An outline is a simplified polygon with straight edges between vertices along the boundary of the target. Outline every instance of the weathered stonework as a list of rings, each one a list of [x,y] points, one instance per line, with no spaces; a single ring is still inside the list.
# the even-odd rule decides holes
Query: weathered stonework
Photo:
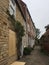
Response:
[[[27,8],[26,11],[26,27],[27,31],[26,29],[27,33],[27,38],[28,36],[27,40],[28,38],[28,44],[27,42],[28,46],[33,47],[33,46],[35,43],[35,37],[36,35],[35,28],[34,24],[32,20],[29,12]]]
[[[10,17],[7,13],[8,8],[9,10],[9,0],[1,0],[0,3],[0,65],[9,65],[7,64],[11,65],[9,64],[16,60],[16,54],[10,57],[9,56],[9,29],[11,29],[12,31],[13,27],[13,26],[11,22],[8,18]],[[10,62],[9,63],[9,61],[10,61]]]
[[[7,65],[8,61],[7,62],[8,58],[7,60],[8,56],[8,25],[7,20],[8,22],[7,17],[8,17],[6,13],[5,13],[8,7],[8,0],[3,0],[5,1],[1,0],[0,3],[0,65]]]
[[[21,12],[18,6],[16,4],[16,20],[20,22],[24,27],[25,31],[25,34],[22,39],[22,46],[23,48],[21,50],[23,56],[23,50],[27,40],[26,39],[26,22],[23,17]]]
[[[13,25],[11,19],[8,19],[12,17],[9,16],[7,11],[9,10],[9,0],[2,0],[0,1],[0,65],[9,65],[12,63],[17,59],[17,48],[15,47],[17,42],[16,35],[15,36],[16,32],[14,31],[14,27]],[[16,21],[19,21],[24,26],[24,29],[25,29],[25,34],[24,37],[22,38],[22,45],[23,47],[20,48],[20,51],[21,51],[21,56],[23,56],[23,49],[24,49],[24,47],[28,46],[28,33],[26,32],[26,22],[28,22],[28,19],[26,17],[27,21],[25,21],[25,18],[23,17],[24,13],[20,11],[21,8],[18,7],[16,3]],[[16,40],[16,41],[12,42],[13,40],[12,39]],[[23,15],[22,14],[23,13]],[[31,29],[32,30],[32,28]],[[14,34],[12,35],[12,34]],[[12,37],[12,36],[14,36]],[[13,38],[11,39],[11,38]],[[27,14],[26,14],[27,15]],[[27,17],[27,16],[26,16]],[[29,20],[30,21],[30,20]],[[32,24],[32,23],[31,23]],[[10,31],[10,32],[9,32]],[[12,47],[13,46],[13,47]]]

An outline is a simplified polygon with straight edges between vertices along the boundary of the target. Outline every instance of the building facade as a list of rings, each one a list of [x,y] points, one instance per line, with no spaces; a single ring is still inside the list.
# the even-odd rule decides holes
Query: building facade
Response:
[[[20,57],[24,56],[23,55],[24,46],[25,47],[32,46],[33,48],[36,33],[35,32],[35,27],[33,23],[30,15],[26,5],[23,1],[19,0],[1,0],[0,3],[0,65],[9,65],[15,61],[16,61],[18,57],[17,52],[18,54],[17,50],[18,52],[17,47],[17,35],[15,31],[14,24],[15,23],[13,19],[13,16],[15,20],[20,22],[22,25],[23,27],[24,25],[25,33],[25,34],[22,39],[22,43],[20,47],[20,51],[21,53]]]
[[[18,42],[16,41],[16,34],[14,30],[14,27],[11,20],[13,19],[10,17],[10,15],[14,15],[15,18],[15,6],[13,5],[12,0],[2,0],[0,1],[0,65],[9,65],[17,59],[17,50],[16,50],[16,43]],[[16,2],[14,1],[14,3]],[[9,14],[11,14],[9,15]],[[16,4],[15,4],[16,5]]]
[[[33,48],[33,47],[35,43],[35,39],[36,35],[35,26],[30,15],[28,8],[26,10],[26,20],[27,26],[26,27],[27,31],[27,35],[28,39],[27,37],[28,41],[27,45]]]
[[[17,0],[16,5],[16,20],[20,22],[22,25],[23,27],[24,25],[25,34],[22,38],[22,43],[20,47],[20,55],[21,53],[20,57],[22,57],[23,56],[24,44],[26,44],[26,22],[25,17],[23,11],[23,7],[24,5],[22,1],[21,0]]]
[[[49,54],[49,29],[41,36],[40,41],[41,49],[47,53]]]

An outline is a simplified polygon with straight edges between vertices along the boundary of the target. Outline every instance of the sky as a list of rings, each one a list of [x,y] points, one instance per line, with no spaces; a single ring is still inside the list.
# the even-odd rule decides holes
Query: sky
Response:
[[[48,23],[49,25],[49,0],[23,0],[27,5],[28,8],[33,21],[36,27],[36,28],[40,29],[41,32],[40,37],[43,33],[44,35],[45,29],[45,27]]]

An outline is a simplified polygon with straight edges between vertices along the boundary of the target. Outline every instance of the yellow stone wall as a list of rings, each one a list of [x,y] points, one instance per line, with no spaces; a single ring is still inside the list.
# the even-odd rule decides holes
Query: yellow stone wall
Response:
[[[23,25],[25,30],[25,34],[23,38],[22,39],[22,43],[25,47],[26,43],[26,40],[27,42],[26,37],[26,23],[19,9],[17,5],[16,6],[16,20],[18,21]]]
[[[12,29],[13,26],[11,22],[8,18],[9,18],[9,14],[8,16],[7,11],[9,7],[9,0],[0,0],[0,65],[8,65],[8,62],[9,64],[11,63],[15,61],[17,59],[16,54],[15,54],[11,56],[9,56],[10,52],[9,54],[9,29]],[[9,61],[9,59],[10,61],[11,62],[9,63]]]
[[[23,17],[17,5],[16,6],[16,20],[21,21],[19,22],[23,25],[25,25],[25,22]]]

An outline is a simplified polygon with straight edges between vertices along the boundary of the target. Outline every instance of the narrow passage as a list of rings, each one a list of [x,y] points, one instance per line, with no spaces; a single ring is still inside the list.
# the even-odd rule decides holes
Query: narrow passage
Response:
[[[49,56],[43,53],[41,53],[40,48],[41,47],[37,46],[35,48],[31,53],[31,55],[24,56],[24,57],[19,60],[19,61],[26,62],[26,64],[24,65],[49,65]]]

